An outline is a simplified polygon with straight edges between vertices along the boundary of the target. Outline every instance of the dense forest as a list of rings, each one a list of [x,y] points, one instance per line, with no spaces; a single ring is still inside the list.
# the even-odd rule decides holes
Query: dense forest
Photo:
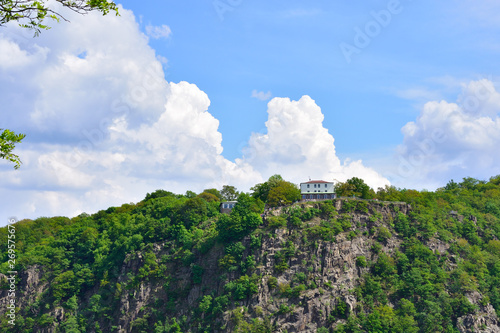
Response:
[[[433,192],[390,187],[371,189],[361,179],[353,178],[336,186],[338,199],[301,203],[298,187],[276,175],[265,182],[254,186],[249,193],[240,193],[232,186],[181,195],[162,190],[147,194],[144,200],[72,218],[46,217],[15,222],[17,307],[15,326],[9,325],[6,305],[9,286],[6,276],[2,275],[0,302],[0,332],[375,332],[500,332],[500,175],[485,181],[466,177],[459,183],[452,181]],[[9,229],[0,228],[1,273],[11,271],[7,241]],[[230,214],[220,214],[220,203],[229,200],[238,200]]]

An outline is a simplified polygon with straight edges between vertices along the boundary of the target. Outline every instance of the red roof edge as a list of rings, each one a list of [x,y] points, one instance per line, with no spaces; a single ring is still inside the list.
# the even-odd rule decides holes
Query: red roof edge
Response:
[[[321,180],[312,180],[314,181],[309,181],[304,183],[304,184],[317,183],[332,183],[334,182],[329,182]]]

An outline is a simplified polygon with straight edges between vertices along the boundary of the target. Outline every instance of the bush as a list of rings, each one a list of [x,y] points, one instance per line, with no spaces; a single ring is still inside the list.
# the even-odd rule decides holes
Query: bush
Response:
[[[287,223],[286,219],[280,216],[273,216],[268,219],[268,227],[271,228],[275,229],[282,228],[286,227]]]
[[[383,242],[386,243],[388,239],[390,239],[392,236],[388,229],[382,226],[378,228],[378,232],[377,239],[379,242]]]
[[[359,267],[367,267],[367,261],[365,256],[361,256],[357,257],[356,261],[356,265]]]
[[[278,311],[277,314],[282,315],[280,314],[285,314],[290,312],[293,310],[287,305],[282,303],[282,305],[281,303]]]
[[[199,307],[200,311],[204,313],[208,311],[212,303],[212,296],[210,295],[205,295],[199,305]]]
[[[232,292],[236,300],[241,300],[246,298],[258,292],[258,283],[260,279],[255,273],[250,277],[247,275],[241,276],[238,280],[232,281],[226,284],[224,288],[229,292]]]
[[[272,276],[270,276],[267,283],[269,288],[272,289],[276,288],[278,284],[277,282],[277,278]]]

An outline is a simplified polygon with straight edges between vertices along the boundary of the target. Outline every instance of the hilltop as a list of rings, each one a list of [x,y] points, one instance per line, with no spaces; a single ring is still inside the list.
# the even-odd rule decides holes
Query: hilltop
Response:
[[[16,235],[17,305],[16,325],[12,328],[6,316],[9,284],[4,278],[0,296],[1,332],[373,332],[500,332],[500,177],[493,177],[488,182],[467,178],[460,183],[451,182],[434,192],[405,190],[387,187],[376,192],[355,181],[360,186],[338,186],[343,193],[370,199],[348,198],[294,203],[297,193],[282,180],[272,180],[255,186],[251,194],[226,191],[223,196],[216,190],[180,195],[162,190],[149,194],[140,203],[111,207],[92,215],[84,214],[74,218],[56,217],[21,221],[15,224]],[[220,199],[237,197],[237,204],[229,215],[219,213]],[[3,255],[2,272],[9,272],[6,241],[1,244]],[[8,228],[1,228],[2,240],[7,238]],[[264,204],[271,202],[277,206],[264,210]]]

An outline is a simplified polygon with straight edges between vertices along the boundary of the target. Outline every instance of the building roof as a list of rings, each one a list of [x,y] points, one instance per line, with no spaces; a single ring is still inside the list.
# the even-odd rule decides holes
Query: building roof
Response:
[[[329,182],[321,180],[314,180],[310,181],[302,183],[300,184],[305,184],[320,183],[332,183],[334,182]]]

